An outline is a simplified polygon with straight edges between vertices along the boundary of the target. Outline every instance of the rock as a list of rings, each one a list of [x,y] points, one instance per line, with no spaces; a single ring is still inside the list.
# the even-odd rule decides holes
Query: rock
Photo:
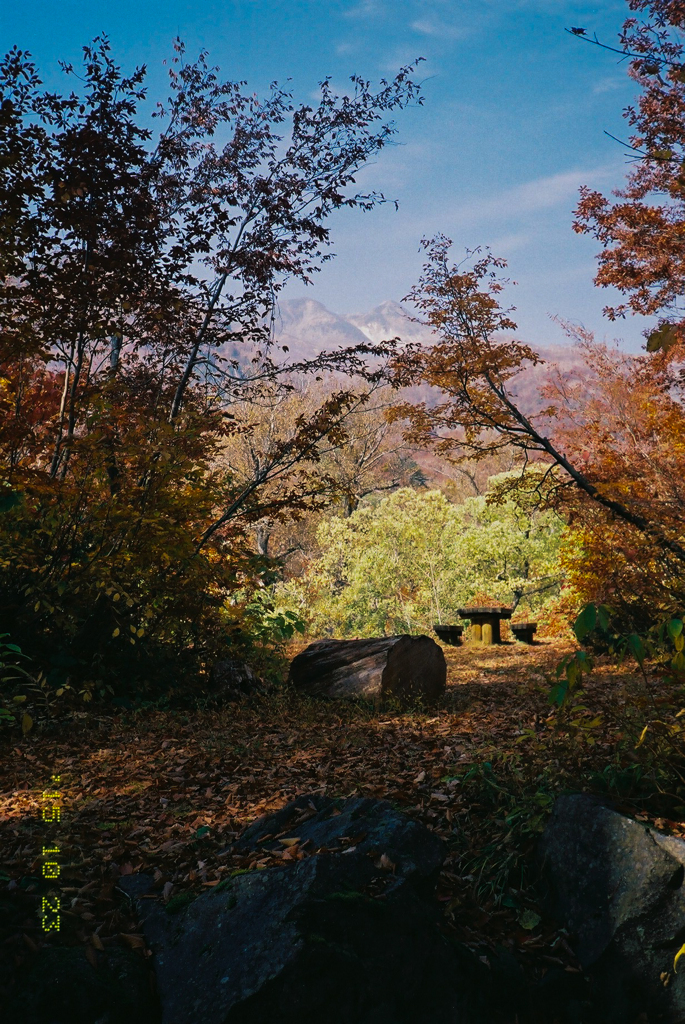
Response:
[[[431,702],[444,695],[446,684],[446,664],[443,651],[429,636],[401,636],[348,640],[323,640],[314,642],[292,660],[288,681],[297,689],[314,696],[339,697],[361,697],[373,700],[377,704],[390,697],[403,702],[421,699]]]
[[[98,967],[94,968],[88,960],[82,947],[42,947],[19,973],[8,1006],[4,1006],[7,1021],[13,1024],[156,1024],[160,1019],[159,1002],[153,994],[149,965],[144,958],[132,950],[111,947],[104,953],[97,953]]]
[[[663,835],[614,811],[593,797],[581,795],[558,798],[540,847],[543,876],[543,897],[548,910],[567,928],[581,964],[590,974],[596,1017],[605,1024],[632,1024],[641,1011],[648,1014],[648,1018],[671,1023],[685,1019],[685,968],[674,974],[673,959],[685,940],[685,893],[683,889],[685,842]]]
[[[498,946],[487,954],[491,970],[489,983],[493,988],[495,1004],[512,1019],[528,1006],[528,986],[526,978],[519,962],[511,952],[502,946]]]
[[[150,899],[139,901],[144,931],[151,950],[166,1024],[295,1024],[307,1019],[336,1024],[492,1024],[499,1019],[490,997],[488,969],[470,952],[447,941],[438,927],[440,913],[431,891],[445,852],[441,841],[428,830],[393,809],[389,804],[363,799],[340,801],[306,796],[254,824],[235,846],[242,852],[283,845],[277,839],[297,838],[312,855],[277,866],[239,874],[200,896],[174,914]]]
[[[229,659],[224,659],[214,664],[210,676],[210,683],[213,697],[219,701],[234,702],[256,693],[263,692],[263,682],[246,663]]]
[[[432,894],[446,852],[443,841],[419,823],[394,810],[388,802],[364,798],[340,800],[315,795],[301,797],[289,803],[280,811],[257,820],[234,845],[236,852],[283,849],[279,839],[299,838],[301,848],[309,846],[311,850],[344,851],[345,863],[355,863],[355,881],[364,886],[376,872],[374,862],[384,855],[394,865],[385,890],[397,889],[407,880],[424,895]]]
[[[116,891],[121,892],[133,903],[138,898],[146,895],[151,892],[154,887],[154,876],[146,872],[140,872],[127,875],[123,875],[118,878],[116,886]]]
[[[568,972],[562,968],[551,967],[535,986],[529,996],[528,1005],[536,1010],[535,1021],[551,1021],[557,1024],[585,1024],[592,1019],[592,1005],[589,981],[581,974]]]

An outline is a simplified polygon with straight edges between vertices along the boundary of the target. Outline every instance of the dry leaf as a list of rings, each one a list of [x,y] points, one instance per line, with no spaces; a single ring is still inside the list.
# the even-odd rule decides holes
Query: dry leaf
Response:
[[[339,724],[322,709],[318,720],[297,736],[298,747],[285,749],[286,727],[261,708],[257,717],[247,707],[230,721],[230,743],[247,747],[258,725],[264,748],[250,747],[248,767],[242,754],[218,761],[214,750],[204,750],[205,734],[193,728],[160,743],[159,733],[148,736],[128,729],[104,740],[97,728],[71,746],[56,748],[34,728],[30,742],[17,747],[7,768],[16,806],[7,803],[1,810],[9,816],[0,829],[11,849],[13,823],[33,812],[30,792],[46,787],[46,772],[62,773],[61,787],[70,815],[68,848],[64,838],[63,862],[83,862],[68,898],[88,891],[89,898],[62,919],[63,938],[100,950],[112,943],[142,943],[131,905],[115,902],[111,872],[102,880],[99,865],[119,865],[120,874],[149,870],[158,884],[158,894],[165,902],[192,882],[212,889],[217,866],[225,863],[227,875],[246,868],[269,868],[284,859],[288,867],[311,851],[292,832],[317,812],[312,767],[317,768],[316,783],[327,783],[329,792],[365,797],[381,794],[448,841],[453,833],[452,822],[460,821],[475,852],[501,835],[489,810],[476,804],[468,786],[436,781],[446,773],[444,747],[458,734],[468,735],[468,759],[484,759],[513,740],[512,717],[525,722],[540,714],[538,686],[544,677],[531,675],[534,689],[515,691],[532,668],[548,668],[561,656],[558,648],[527,650],[527,666],[515,666],[505,691],[491,674],[482,677],[482,695],[470,710],[454,715],[446,707],[432,724],[378,720],[354,723],[365,745],[341,747]],[[474,877],[456,855],[449,855],[439,881],[439,897],[460,937],[485,949],[509,936],[520,944],[537,932],[513,924],[518,910],[486,920],[469,894]],[[248,824],[304,792],[310,802],[271,852],[262,849],[248,856],[231,853],[231,844]],[[545,933],[533,950],[525,949],[536,962],[546,953],[564,958],[564,971],[576,972],[572,951],[560,952],[559,939]],[[38,873],[32,866],[36,850],[24,854],[21,836],[17,838],[9,870],[13,879]],[[480,653],[452,651],[466,680],[478,680]],[[213,827],[201,847],[205,872],[197,872],[198,850],[189,830],[211,820]],[[382,882],[399,870],[380,846],[372,855]],[[354,852],[365,835],[359,832],[333,844],[337,853]],[[183,807],[170,801],[171,791],[188,796],[192,784],[192,803]],[[515,661],[503,646],[492,654],[508,665]],[[445,785],[431,800],[420,785]],[[80,913],[93,912],[96,920],[85,924]],[[206,793],[221,793],[220,808]],[[279,837],[259,833],[263,844]],[[101,829],[97,825],[112,823],[117,828]],[[122,795],[128,803],[123,820]],[[86,934],[97,923],[99,933]]]

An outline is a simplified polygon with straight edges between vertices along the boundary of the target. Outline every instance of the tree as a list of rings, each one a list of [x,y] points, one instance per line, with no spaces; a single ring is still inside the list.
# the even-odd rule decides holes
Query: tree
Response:
[[[391,351],[366,345],[285,367],[272,334],[272,312],[280,288],[292,276],[305,281],[330,257],[328,215],[337,208],[373,209],[385,196],[353,189],[356,171],[389,142],[396,129],[385,115],[421,99],[409,65],[373,92],[369,83],[354,76],[350,96],[338,96],[324,80],[317,105],[295,105],[289,92],[274,84],[265,100],[244,91],[244,83],[222,82],[203,54],[188,65],[180,41],[170,65],[170,98],[153,109],[156,134],[146,125],[144,67],[126,77],[113,61],[106,38],[84,49],[84,67],[76,91],[63,95],[45,92],[29,55],[15,48],[0,62],[0,371],[2,495],[0,509],[0,602],[4,621],[35,640],[42,635],[111,656],[116,644],[154,636],[189,649],[214,628],[224,597],[261,573],[237,520],[268,478],[261,472],[243,489],[214,466],[219,446],[237,429],[229,407],[292,388],[286,375],[349,371],[373,381],[382,370],[367,368],[367,355]],[[340,421],[356,399],[352,388],[344,388],[301,420],[282,457],[304,461],[321,438],[340,436]],[[62,67],[72,83],[77,77],[71,66]]]
[[[582,379],[572,382],[558,375],[547,385],[546,394],[555,404],[555,441],[607,493],[613,493],[630,503],[631,508],[678,536],[685,518],[685,489],[682,470],[685,459],[685,414],[682,376],[674,376],[662,362],[650,356],[632,357],[594,341],[592,335],[576,328],[573,332],[586,360]],[[685,601],[685,581],[681,567],[643,531],[585,500],[577,490],[566,489],[557,503],[572,526],[563,554],[566,581],[579,602],[609,603],[620,615],[623,627],[643,628]]]
[[[554,405],[541,410],[537,415],[525,415],[517,404],[510,385],[525,364],[542,362],[536,352],[508,334],[516,328],[509,311],[499,306],[498,295],[505,284],[496,275],[505,263],[489,255],[479,258],[467,270],[449,263],[450,240],[443,236],[423,242],[430,254],[421,279],[409,295],[439,339],[433,346],[408,346],[394,361],[396,387],[422,382],[440,390],[445,399],[435,405],[398,403],[393,415],[409,419],[408,441],[433,447],[438,454],[459,461],[487,458],[511,445],[520,452],[524,471],[529,461],[542,461],[549,469],[544,481],[553,480],[556,490],[574,488],[600,509],[642,533],[680,573],[685,562],[685,549],[681,542],[684,527],[678,514],[663,523],[654,506],[634,500],[633,493],[614,479],[603,480],[592,464],[576,460],[554,436]],[[674,375],[646,356],[643,362],[645,376],[654,374],[653,389],[667,405]],[[597,437],[603,437],[602,423],[597,421]]]
[[[510,500],[490,501],[484,496],[466,499],[461,505],[452,505],[440,491],[417,492],[403,487],[371,506],[361,507],[348,517],[330,518],[319,527],[320,557],[313,561],[302,577],[278,588],[279,599],[299,611],[314,635],[363,636],[431,631],[433,623],[457,621],[457,609],[485,589],[495,599],[522,604],[527,609],[538,609],[559,587],[556,560],[563,521],[552,512],[538,512]],[[489,498],[494,498],[499,478],[494,478]]]
[[[637,105],[628,107],[624,115],[632,131],[628,144],[635,159],[625,187],[614,192],[618,201],[611,201],[595,190],[583,187],[574,225],[577,232],[593,234],[602,244],[596,283],[602,287],[615,286],[627,297],[624,303],[604,310],[612,321],[631,313],[662,315],[657,331],[647,329],[648,351],[671,350],[671,358],[680,358],[684,326],[681,302],[685,289],[685,252],[682,239],[685,226],[685,60],[683,52],[684,14],[682,4],[673,0],[629,0],[630,10],[644,14],[642,19],[631,17],[625,21],[620,38],[621,50],[629,59],[629,75],[641,89]]]
[[[240,515],[251,523],[258,553],[285,562],[294,552],[304,553],[303,544],[314,540],[309,522],[300,530],[293,525],[326,509],[341,507],[348,516],[364,498],[406,485],[417,470],[398,427],[390,425],[383,415],[389,405],[389,385],[381,380],[371,384],[359,380],[353,401],[335,413],[339,428],[335,435],[325,428],[341,382],[330,378],[319,383],[293,380],[290,393],[278,388],[258,396],[254,401],[232,405],[235,430],[222,444],[219,459],[241,491],[249,488],[260,475],[264,480]],[[301,434],[303,421],[307,421],[322,409],[327,411],[318,434],[311,435],[308,453],[290,447]]]
[[[403,437],[398,425],[386,417],[391,405],[388,382],[383,381],[369,396],[369,401],[352,412],[349,426],[349,437],[345,444],[330,448],[324,457],[323,463],[334,482],[343,516],[348,517],[365,501],[375,501],[380,495],[408,486],[425,486],[425,477],[413,458],[414,453]]]
[[[516,450],[511,447],[493,452],[491,456],[478,459],[466,459],[460,462],[448,457],[447,459],[434,457],[422,460],[422,464],[426,466],[426,475],[433,482],[433,486],[438,485],[452,503],[459,504],[468,497],[485,495],[489,488],[490,479],[499,474],[510,472],[515,469],[520,460]]]
[[[685,526],[681,488],[685,426],[681,372],[685,323],[681,303],[685,282],[685,261],[682,240],[685,224],[685,77],[683,4],[669,0],[629,0],[629,8],[643,16],[626,19],[617,51],[629,59],[629,73],[641,89],[637,105],[626,110],[635,161],[625,188],[615,192],[616,202],[583,187],[574,226],[577,231],[593,233],[602,244],[596,284],[617,287],[627,297],[623,304],[604,310],[612,320],[633,313],[662,315],[657,330],[647,330],[647,356],[629,359],[594,344],[588,335],[581,339],[588,362],[583,382],[575,385],[558,377],[551,396],[555,405],[527,417],[516,403],[511,383],[525,362],[540,362],[536,352],[503,333],[516,329],[508,311],[499,307],[497,271],[505,264],[486,255],[466,270],[448,263],[449,240],[442,237],[425,243],[430,253],[423,277],[411,296],[441,339],[431,350],[404,353],[397,361],[397,381],[419,378],[441,390],[446,400],[435,408],[403,405],[396,414],[411,418],[410,439],[432,443],[444,456],[481,459],[511,443],[527,460],[541,460],[549,469],[547,497],[573,521],[577,541],[568,550],[568,572],[580,597],[612,600],[641,623],[682,601]],[[596,45],[604,45],[579,28],[573,34]]]

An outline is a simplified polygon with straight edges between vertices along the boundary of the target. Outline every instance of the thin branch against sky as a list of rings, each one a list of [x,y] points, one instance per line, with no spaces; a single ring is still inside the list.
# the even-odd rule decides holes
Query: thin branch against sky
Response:
[[[336,89],[345,89],[353,72],[375,80],[421,54],[426,106],[401,113],[397,142],[359,176],[359,182],[399,200],[368,214],[344,212],[334,219],[333,248],[337,258],[326,265],[306,294],[340,313],[360,312],[407,293],[420,269],[419,239],[440,230],[454,238],[457,247],[484,245],[508,259],[510,275],[520,283],[511,296],[521,334],[532,344],[564,343],[550,316],[574,320],[604,336],[622,335],[631,349],[639,348],[644,322],[607,323],[600,311],[616,297],[593,287],[596,243],[571,231],[572,214],[580,183],[607,190],[620,186],[628,165],[624,149],[605,132],[622,137],[622,109],[635,97],[621,57],[583,44],[564,30],[578,24],[608,43],[615,43],[628,8],[624,0],[606,0],[601,4],[555,0],[345,0],[322,4],[316,0],[209,0],[201,6],[182,0],[138,4],[130,0],[110,5],[68,0],[58,6],[38,0],[29,7],[17,4],[3,13],[0,38],[3,51],[15,44],[32,51],[49,85],[57,84],[59,59],[78,63],[81,47],[102,31],[110,35],[115,55],[123,65],[147,64],[151,94],[159,95],[173,38],[180,33],[191,55],[206,47],[227,78],[244,79],[258,92],[266,92],[271,81],[289,79],[298,100],[316,94],[317,82],[330,74]],[[301,284],[285,295],[305,295]]]

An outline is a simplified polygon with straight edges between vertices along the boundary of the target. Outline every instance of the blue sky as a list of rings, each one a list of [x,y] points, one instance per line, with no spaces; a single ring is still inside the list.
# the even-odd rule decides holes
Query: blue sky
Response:
[[[572,232],[572,213],[581,183],[607,191],[620,186],[629,165],[624,149],[603,132],[626,138],[622,109],[635,98],[635,90],[618,57],[573,38],[563,29],[581,25],[613,45],[628,10],[626,0],[604,0],[602,4],[553,0],[205,0],[201,4],[187,0],[111,0],[106,5],[90,0],[34,0],[29,4],[4,4],[0,17],[0,45],[31,50],[48,85],[59,85],[58,59],[78,63],[82,46],[100,32],[109,34],[116,59],[125,67],[147,63],[152,96],[164,88],[163,62],[177,33],[185,40],[190,58],[205,47],[226,78],[247,80],[253,91],[265,91],[270,81],[291,78],[296,100],[312,101],[319,80],[329,74],[341,92],[354,72],[376,81],[419,55],[427,59],[421,66],[425,105],[399,113],[397,142],[357,177],[359,186],[378,188],[400,203],[398,212],[389,204],[370,213],[343,211],[332,220],[334,259],[317,275],[313,286],[291,285],[285,295],[316,298],[337,313],[363,312],[387,299],[402,299],[421,271],[420,238],[440,231],[455,239],[455,258],[462,258],[464,247],[486,246],[509,261],[508,276],[519,283],[506,294],[515,307],[520,336],[533,345],[564,344],[564,335],[552,315],[581,323],[602,338],[623,337],[627,349],[638,350],[647,321],[637,317],[613,325],[601,316],[602,307],[616,300],[616,294],[593,287],[597,242]]]

